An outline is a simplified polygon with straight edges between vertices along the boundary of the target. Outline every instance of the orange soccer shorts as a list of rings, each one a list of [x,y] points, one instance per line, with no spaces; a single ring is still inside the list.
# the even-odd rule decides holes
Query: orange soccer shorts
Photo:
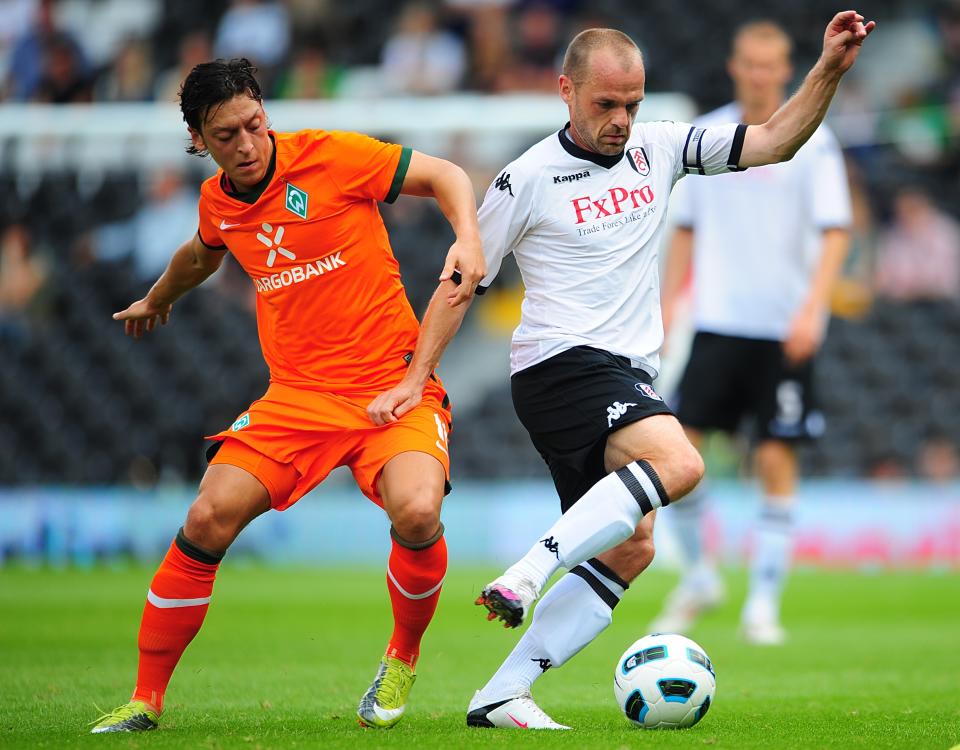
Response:
[[[383,506],[376,486],[382,467],[393,457],[406,451],[418,451],[434,456],[441,464],[449,481],[448,433],[451,425],[451,415],[444,391],[439,383],[430,379],[420,404],[394,423],[378,427],[370,421],[365,409],[377,394],[347,395],[322,392],[272,383],[263,397],[251,405],[228,429],[209,437],[220,444],[209,463],[239,466],[255,476],[269,492],[272,505],[276,510],[285,510],[323,481],[335,467],[349,466],[361,491],[374,502]]]

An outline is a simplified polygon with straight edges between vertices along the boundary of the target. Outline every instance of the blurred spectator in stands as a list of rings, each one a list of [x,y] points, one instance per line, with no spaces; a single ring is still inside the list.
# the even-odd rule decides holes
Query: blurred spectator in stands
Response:
[[[159,102],[179,102],[179,94],[182,83],[193,68],[197,65],[212,59],[212,47],[209,35],[203,31],[193,31],[182,38],[179,43],[177,64],[161,73],[157,78],[154,90],[154,99]]]
[[[33,97],[34,101],[55,104],[85,103],[92,101],[92,81],[87,67],[79,49],[70,37],[58,32],[45,41],[41,77]]]
[[[882,232],[879,242],[875,281],[877,294],[903,301],[926,300],[956,300],[960,294],[960,223],[934,205],[927,193],[917,187],[906,187],[895,196],[892,225]]]
[[[521,10],[515,26],[516,32],[509,64],[501,70],[495,86],[499,91],[537,91],[556,94],[564,47],[564,43],[561,17],[554,7],[544,2],[536,2],[525,7]]]
[[[67,33],[56,27],[53,14],[54,4],[52,0],[41,0],[35,10],[33,21],[13,44],[7,73],[6,96],[15,101],[49,100],[50,84],[48,80],[52,63],[67,62],[69,70],[68,79],[80,79],[86,81],[89,75],[89,67],[85,56],[77,41]],[[47,86],[42,96],[40,90],[42,85]],[[51,56],[54,47],[61,51]],[[6,26],[6,17],[2,23]],[[59,73],[66,72],[60,68]]]
[[[25,225],[13,224],[5,229],[0,237],[0,351],[16,350],[27,340],[29,333],[28,314],[47,276],[47,265],[32,253],[30,237]]]
[[[880,450],[867,457],[865,472],[866,478],[876,481],[902,481],[909,475],[906,467],[898,455],[891,451]]]
[[[388,39],[383,49],[381,61],[381,71],[388,94],[404,94],[427,95],[448,93],[456,89],[463,77],[466,66],[466,55],[463,43],[454,34],[439,28],[437,13],[431,4],[424,2],[416,2],[406,6],[401,12],[395,33]]]
[[[323,99],[335,96],[343,76],[343,67],[329,63],[324,45],[314,43],[303,46],[295,53],[292,64],[279,75],[275,88],[275,97],[283,99]]]
[[[173,169],[163,169],[151,175],[147,195],[142,206],[132,218],[103,225],[95,230],[92,237],[92,251],[94,259],[103,263],[111,263],[131,259],[135,281],[142,283],[154,280],[164,271],[174,251],[196,231],[198,193],[187,185],[181,173]]]
[[[153,97],[153,70],[149,46],[144,40],[133,38],[126,41],[111,65],[98,81],[95,88],[95,98],[100,101],[129,102],[150,101]]]
[[[954,481],[960,478],[960,459],[955,442],[944,432],[935,430],[930,432],[924,439],[919,449],[917,460],[917,473],[921,478],[940,483],[944,483]]]
[[[6,98],[7,94],[5,90],[8,79],[13,47],[20,38],[26,35],[29,30],[34,26],[39,8],[39,0],[0,0],[0,18],[4,19],[0,26],[0,100]]]
[[[272,93],[272,86],[279,67],[286,60],[291,40],[290,18],[284,5],[273,0],[232,0],[230,7],[221,19],[216,32],[214,46],[215,56],[224,58],[247,57],[260,67],[258,78],[266,93]]]
[[[502,70],[507,66],[509,54],[509,40],[508,9],[516,0],[445,0],[445,6],[451,15],[460,19],[466,30],[470,53],[470,58],[468,88],[484,91],[493,90]]]

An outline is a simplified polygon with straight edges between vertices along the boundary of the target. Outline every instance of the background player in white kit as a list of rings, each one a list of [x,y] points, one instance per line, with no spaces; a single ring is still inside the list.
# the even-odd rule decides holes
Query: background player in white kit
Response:
[[[663,288],[664,327],[667,333],[692,262],[695,339],[675,404],[678,417],[693,445],[699,448],[704,430],[736,431],[745,416],[752,417],[756,468],[764,493],[754,537],[749,594],[742,613],[743,635],[757,644],[781,644],[785,635],[779,621],[780,596],[789,565],[791,546],[791,513],[797,481],[796,442],[819,436],[824,427],[813,394],[813,357],[823,340],[831,291],[849,246],[850,200],[840,147],[823,124],[791,161],[713,180],[687,181],[674,195],[673,214],[678,227],[671,244]],[[705,127],[734,120],[751,124],[763,123],[782,105],[791,75],[789,36],[772,22],[755,22],[742,27],[735,36],[728,69],[734,84],[736,101],[704,116],[696,123]],[[704,484],[669,512],[686,560],[685,574],[652,627],[653,631],[686,632],[702,611],[720,602],[724,589],[714,566],[703,554]]]
[[[717,174],[790,159],[820,124],[839,83],[874,25],[852,10],[835,15],[825,33],[823,54],[795,96],[762,126],[730,124],[706,129],[674,122],[633,123],[644,94],[645,76],[641,54],[629,37],[611,29],[592,29],[578,35],[567,50],[559,88],[572,122],[534,146],[507,167],[490,187],[479,216],[488,273],[477,292],[490,285],[506,253],[514,252],[526,288],[520,325],[514,333],[511,360],[513,401],[518,414],[552,473],[564,513],[517,564],[484,589],[479,602],[511,626],[519,625],[551,575],[562,565],[570,570],[544,597],[527,632],[489,683],[476,694],[468,710],[468,726],[564,729],[539,709],[529,694],[531,683],[551,666],[559,666],[588,644],[611,622],[612,610],[628,585],[653,559],[653,511],[688,493],[702,477],[703,463],[673,415],[650,385],[657,373],[662,335],[657,258],[671,189],[683,174]],[[438,289],[424,317],[412,367],[432,367],[462,320],[465,306],[450,308]],[[372,402],[370,413],[399,416],[420,401],[419,390],[403,383]]]

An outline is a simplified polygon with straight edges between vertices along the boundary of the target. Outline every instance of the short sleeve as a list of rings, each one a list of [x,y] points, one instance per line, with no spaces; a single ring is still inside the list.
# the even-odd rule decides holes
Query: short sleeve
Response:
[[[816,143],[808,144],[815,147],[815,153],[810,165],[810,172],[807,182],[813,222],[819,229],[848,228],[852,221],[851,201],[846,171],[840,146],[833,135],[829,130],[823,129]]]
[[[743,170],[739,164],[747,126],[740,124],[732,124],[701,126],[684,123],[674,123],[677,152],[677,177],[684,174],[705,175],[714,175]]]
[[[346,132],[330,132],[329,137],[329,167],[332,178],[341,192],[349,196],[393,203],[400,193],[412,155],[411,149],[394,144],[386,143],[362,134]]]
[[[199,219],[198,232],[198,236],[202,244],[210,250],[223,250],[227,249],[220,234],[220,230],[216,220],[208,205],[208,201],[201,195],[198,205]]]
[[[483,294],[493,281],[498,273],[504,258],[511,253],[529,227],[533,198],[531,181],[524,178],[516,168],[514,163],[506,167],[490,185],[478,213],[478,220],[488,273],[477,288],[476,293]]]

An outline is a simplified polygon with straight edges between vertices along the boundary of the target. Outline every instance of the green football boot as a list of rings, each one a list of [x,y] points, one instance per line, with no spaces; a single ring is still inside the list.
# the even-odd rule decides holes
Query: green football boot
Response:
[[[96,720],[96,725],[92,728],[91,733],[123,732],[145,731],[156,729],[158,725],[159,714],[142,701],[132,701],[102,716]]]
[[[373,682],[360,701],[357,712],[360,724],[365,727],[387,729],[391,728],[402,719],[406,706],[408,696],[416,678],[414,671],[408,664],[396,658],[385,656],[381,662]]]

